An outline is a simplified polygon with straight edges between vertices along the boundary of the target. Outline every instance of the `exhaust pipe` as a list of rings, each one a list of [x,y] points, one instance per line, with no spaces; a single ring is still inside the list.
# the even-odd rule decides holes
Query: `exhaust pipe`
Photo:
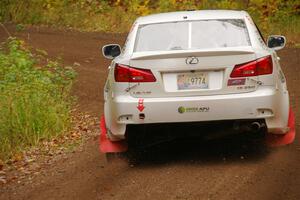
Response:
[[[263,122],[256,121],[254,122],[249,122],[241,123],[237,122],[233,124],[233,130],[234,130],[238,132],[258,132],[266,127],[266,124]]]
[[[252,123],[251,124],[251,130],[255,132],[258,132],[263,126],[264,125],[258,122],[254,122]]]

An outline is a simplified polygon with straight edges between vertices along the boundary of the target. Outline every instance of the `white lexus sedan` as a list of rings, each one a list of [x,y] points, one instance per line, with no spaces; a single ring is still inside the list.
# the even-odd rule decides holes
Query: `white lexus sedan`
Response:
[[[116,44],[105,45],[102,49],[103,55],[112,61],[109,67],[108,77],[104,89],[104,108],[106,135],[110,141],[118,141],[126,139],[133,133],[136,127],[140,127],[140,136],[143,131],[147,132],[148,128],[167,125],[181,126],[200,124],[210,124],[215,131],[219,124],[227,124],[232,130],[251,131],[255,132],[262,130],[269,134],[286,134],[289,130],[288,124],[289,112],[289,94],[287,89],[286,80],[279,63],[279,58],[275,51],[284,48],[286,42],[284,36],[274,35],[269,37],[266,45],[260,32],[247,12],[243,11],[211,10],[202,11],[188,11],[157,14],[138,18],[133,25],[123,48]],[[195,132],[199,135],[204,134],[200,131]]]

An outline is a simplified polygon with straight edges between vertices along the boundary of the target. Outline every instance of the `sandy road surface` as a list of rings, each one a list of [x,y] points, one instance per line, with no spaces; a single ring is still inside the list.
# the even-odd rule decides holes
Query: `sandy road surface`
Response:
[[[230,140],[206,143],[183,144],[173,143],[151,149],[133,162],[118,162],[111,164],[107,164],[103,155],[98,152],[97,141],[91,141],[86,144],[84,150],[70,155],[65,159],[50,168],[46,169],[46,173],[34,179],[34,184],[12,184],[0,189],[0,199],[121,199],[219,199],[300,199],[300,115],[298,111],[300,99],[300,49],[286,49],[280,52],[282,66],[287,77],[292,106],[295,110],[297,118],[297,134],[295,144],[279,148],[270,149],[258,143],[253,143],[248,141]],[[36,48],[45,49],[51,57],[61,56],[67,64],[80,63],[76,70],[80,73],[73,93],[78,96],[81,110],[90,112],[99,117],[103,110],[102,89],[106,75],[106,67],[109,63],[101,57],[99,47],[109,42],[122,43],[124,36],[118,35],[109,35],[98,33],[81,33],[73,31],[54,30],[46,28],[32,28],[16,34],[25,39]],[[7,36],[0,29],[0,40]],[[14,33],[12,28],[8,29]]]

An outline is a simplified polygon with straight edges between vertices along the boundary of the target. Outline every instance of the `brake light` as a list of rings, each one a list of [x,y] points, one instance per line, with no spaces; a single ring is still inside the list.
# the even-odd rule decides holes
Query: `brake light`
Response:
[[[155,82],[156,80],[156,79],[150,69],[143,69],[133,68],[125,65],[117,64],[116,63],[114,74],[116,83],[117,82]]]
[[[272,74],[273,72],[273,67],[272,60],[271,56],[265,56],[267,57],[260,58],[256,60],[250,62],[237,65],[234,68],[230,75],[231,78],[241,77],[245,77],[263,75]]]

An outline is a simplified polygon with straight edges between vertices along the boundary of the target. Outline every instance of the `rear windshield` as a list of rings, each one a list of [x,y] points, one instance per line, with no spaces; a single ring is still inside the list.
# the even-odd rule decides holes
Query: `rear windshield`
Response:
[[[240,19],[223,19],[221,20],[206,20],[196,21],[174,22],[143,25],[139,27],[134,50],[135,52],[148,51],[165,51],[180,50],[199,49],[220,48],[244,46],[249,46],[251,45],[247,29],[244,20]]]

